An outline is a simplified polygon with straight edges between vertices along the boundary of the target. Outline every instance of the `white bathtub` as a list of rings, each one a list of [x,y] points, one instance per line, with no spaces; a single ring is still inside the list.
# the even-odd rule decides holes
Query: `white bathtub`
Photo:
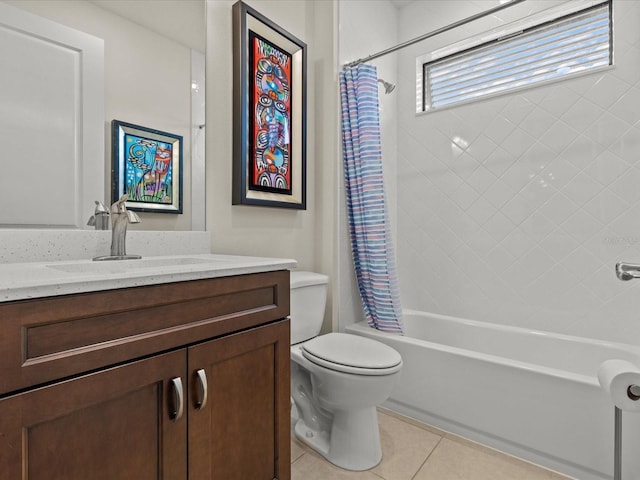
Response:
[[[615,358],[624,359],[640,365],[640,348],[626,345],[490,324],[441,315],[412,311],[405,311],[405,336],[381,333],[361,322],[348,326],[346,332],[376,339],[395,348],[402,355],[404,364],[397,387],[384,406],[444,430],[461,435],[581,480],[611,479],[613,474],[613,405],[598,385],[597,370],[602,361]],[[623,417],[623,480],[637,480],[640,476],[640,414],[624,412]]]

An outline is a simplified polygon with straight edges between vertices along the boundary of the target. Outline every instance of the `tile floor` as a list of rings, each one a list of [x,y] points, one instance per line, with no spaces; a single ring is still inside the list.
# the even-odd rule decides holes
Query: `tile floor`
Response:
[[[465,480],[569,480],[569,478],[454,435],[442,431],[388,411],[380,410],[379,415],[380,431],[384,458],[380,464],[368,471],[354,472],[343,470],[333,465],[295,439],[292,439],[292,480]]]

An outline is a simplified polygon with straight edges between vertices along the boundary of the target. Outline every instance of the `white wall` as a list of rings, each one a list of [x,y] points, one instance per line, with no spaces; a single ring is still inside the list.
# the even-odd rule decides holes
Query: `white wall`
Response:
[[[466,27],[403,51],[399,57],[398,116],[398,232],[400,282],[404,307],[511,325],[636,344],[640,343],[640,324],[637,313],[640,306],[640,282],[621,282],[614,276],[615,261],[640,262],[640,122],[640,29],[640,2],[615,0],[615,69],[425,115],[415,116],[415,57],[470,35],[475,27]],[[498,4],[494,1],[460,1],[452,2],[418,1],[400,10],[398,29],[404,40]],[[483,28],[500,23],[512,12],[481,21]],[[525,2],[526,8],[543,2]]]
[[[385,49],[397,44],[397,10],[388,0],[339,0],[339,66]],[[342,160],[340,156],[338,176],[340,187],[338,195],[339,206],[338,215],[339,301],[334,324],[335,328],[341,330],[350,323],[364,319],[356,281],[350,244],[344,192]],[[380,85],[379,89],[380,109],[380,120],[382,132],[382,149],[385,187],[393,238],[397,245],[397,208],[396,204],[397,190],[397,112],[397,99],[395,91],[388,95],[384,95],[384,88]],[[397,83],[397,70],[396,55],[392,54],[373,61],[378,71],[378,77],[392,83]]]

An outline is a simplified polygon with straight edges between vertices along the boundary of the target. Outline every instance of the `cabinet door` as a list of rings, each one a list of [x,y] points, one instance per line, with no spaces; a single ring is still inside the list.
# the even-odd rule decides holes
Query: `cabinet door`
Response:
[[[186,408],[180,418],[172,418],[179,409],[177,378],[184,384],[186,368],[186,350],[183,349],[39,388],[0,400],[0,478],[15,480],[162,480],[186,479]]]
[[[228,336],[189,348],[188,362],[190,379],[189,422],[189,480],[290,480],[290,378],[289,321],[284,320],[279,322]],[[207,389],[202,388],[206,380]]]

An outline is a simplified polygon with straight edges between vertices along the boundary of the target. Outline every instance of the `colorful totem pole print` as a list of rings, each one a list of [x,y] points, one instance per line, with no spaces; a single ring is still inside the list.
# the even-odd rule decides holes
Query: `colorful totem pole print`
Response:
[[[249,180],[249,189],[290,195],[292,190],[291,157],[291,55],[254,33],[250,31],[250,102],[250,146],[249,169],[251,173]]]

